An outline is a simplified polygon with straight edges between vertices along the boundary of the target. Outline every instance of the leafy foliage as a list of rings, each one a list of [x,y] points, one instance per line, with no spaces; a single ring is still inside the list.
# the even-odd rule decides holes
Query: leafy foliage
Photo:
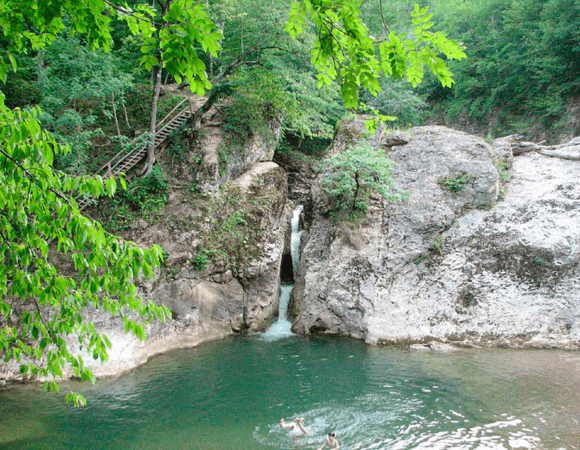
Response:
[[[472,173],[464,172],[459,174],[451,175],[440,180],[439,183],[443,188],[448,190],[453,193],[458,193],[465,189],[468,184],[472,181],[474,177]]]
[[[400,128],[411,126],[421,125],[426,114],[427,107],[427,103],[417,95],[413,91],[407,83],[386,78],[380,80],[382,89],[375,97],[365,94],[362,98],[371,108],[375,109],[382,115],[395,117],[394,126]]]
[[[191,91],[203,96],[206,89],[211,88],[204,63],[195,44],[201,45],[203,52],[216,56],[222,34],[218,32],[210,19],[203,3],[197,3],[193,0],[175,0],[171,2],[158,2],[165,7],[161,9],[162,17],[160,22],[154,20],[157,12],[146,4],[138,4],[135,9],[117,7],[120,17],[125,18],[133,34],[141,37],[142,43],[140,50],[143,55],[140,61],[145,69],[150,70],[161,63],[164,69],[180,84],[183,78],[189,83]],[[158,22],[159,28],[155,27]]]
[[[70,146],[71,152],[59,155],[57,161],[57,166],[70,173],[77,174],[87,174],[87,161],[92,157],[91,150],[96,138],[103,136],[106,131],[113,132],[113,108],[120,108],[115,99],[121,99],[134,88],[132,75],[120,71],[121,63],[114,55],[100,51],[92,51],[77,38],[61,35],[41,53],[36,57],[38,74],[38,85],[43,93],[40,102],[43,113],[41,117],[44,126],[51,131],[57,140]]]
[[[254,2],[175,0],[147,2],[143,0],[5,0],[0,7],[0,80],[6,82],[9,70],[24,60],[21,73],[30,84],[37,74],[40,94],[25,96],[21,91],[10,96],[14,110],[7,107],[0,93],[0,230],[2,266],[0,270],[0,349],[6,361],[14,359],[22,363],[22,373],[48,378],[47,389],[57,389],[52,379],[60,376],[68,365],[81,380],[95,380],[79,353],[68,345],[73,336],[90,356],[105,362],[111,342],[96,330],[83,311],[94,309],[122,318],[126,329],[141,339],[145,337],[143,321],[164,318],[169,311],[137,297],[134,281],[139,276],[151,277],[162,257],[160,248],[142,249],[106,232],[101,224],[82,216],[74,199],[76,195],[111,196],[116,192],[116,180],[82,176],[90,158],[89,149],[101,136],[96,116],[114,120],[120,135],[116,110],[136,79],[145,80],[135,72],[135,49],[140,53],[139,63],[154,76],[150,137],[155,134],[156,108],[161,82],[161,68],[173,81],[189,83],[190,89],[200,95],[212,87],[209,74],[217,73],[223,82],[235,68],[252,65],[265,71],[243,71],[240,79],[256,81],[252,88],[238,87],[239,97],[258,105],[248,116],[259,123],[261,114],[283,117],[288,131],[298,136],[328,136],[339,110],[332,81],[338,81],[345,106],[356,107],[361,86],[373,95],[380,91],[379,74],[404,77],[413,84],[421,80],[424,64],[447,86],[452,80],[438,59],[441,52],[451,59],[464,57],[461,48],[442,34],[429,31],[431,21],[424,8],[415,7],[416,35],[391,34],[388,41],[374,41],[360,17],[359,2],[325,0],[293,2],[286,28],[292,39],[279,31],[288,4],[281,0],[258,4]],[[351,171],[355,182],[351,210],[364,209],[367,196],[373,191],[389,197],[397,195],[388,171],[389,165],[378,154],[362,151],[344,162],[344,172]],[[243,266],[243,254],[257,240],[243,231],[247,224],[260,220],[261,212],[248,207],[249,215],[235,212],[210,226],[209,233],[225,243],[216,261],[236,270]],[[137,208],[148,202],[152,191],[165,192],[162,176],[152,171],[152,177],[132,186],[125,196]],[[40,108],[17,109],[38,102],[44,107],[43,120],[54,135],[40,126]],[[269,12],[267,27],[246,13]],[[346,180],[337,179],[341,192],[337,191],[337,201],[347,197]],[[315,73],[324,92],[314,95]],[[328,166],[332,176],[341,162],[332,160]],[[81,404],[83,399],[73,392],[66,398]],[[131,56],[130,62],[120,61],[115,55]],[[276,200],[276,192],[264,193]],[[312,52],[311,64],[304,57]],[[225,42],[223,36],[237,37]],[[292,71],[284,68],[291,61]]]
[[[169,193],[169,186],[159,165],[155,165],[150,173],[143,177],[139,178],[133,178],[127,185],[127,189],[119,192],[108,204],[103,205],[103,209],[101,214],[103,225],[109,231],[114,232],[129,229],[137,220],[143,218],[150,223],[159,218],[166,204]]]
[[[450,63],[450,67],[454,72],[457,83],[452,90],[440,88],[433,83],[428,83],[423,90],[429,93],[430,101],[443,106],[449,120],[480,125],[483,132],[491,135],[506,134],[516,132],[537,138],[541,130],[550,130],[552,136],[567,128],[566,108],[580,93],[577,74],[580,70],[579,46],[580,4],[573,0],[496,0],[481,2],[473,0],[464,1],[430,0],[431,7],[438,19],[438,26],[444,28],[465,43],[468,58],[463,61]],[[455,13],[449,14],[451,8]]]
[[[61,377],[64,366],[70,366],[77,378],[95,381],[91,371],[85,367],[82,354],[73,351],[67,344],[67,336],[77,334],[80,348],[96,359],[106,361],[111,342],[99,332],[81,311],[92,307],[122,318],[127,329],[140,339],[145,339],[144,326],[132,317],[134,311],[145,320],[164,319],[167,309],[139,299],[133,281],[141,275],[151,277],[162,256],[158,246],[146,251],[105,232],[100,224],[83,216],[71,196],[76,193],[97,196],[115,194],[116,183],[114,179],[73,177],[52,168],[55,155],[70,149],[58,145],[49,133],[42,130],[38,121],[39,110],[10,111],[0,102],[0,127],[2,134],[0,145],[0,187],[2,191],[0,198],[0,257],[3,263],[0,269],[0,306],[2,326],[0,330],[0,349],[6,362],[14,359],[22,363],[21,373],[48,378],[47,389],[57,388],[51,377]],[[72,393],[69,398],[81,403],[84,399]],[[66,261],[69,266],[66,274],[59,269]]]
[[[344,112],[337,86],[325,86],[321,89],[317,87],[316,70],[309,60],[315,36],[309,29],[298,39],[293,39],[283,30],[288,12],[288,3],[283,0],[274,0],[269,2],[241,1],[220,1],[212,2],[211,9],[216,11],[215,18],[223,30],[224,37],[220,57],[212,61],[211,68],[215,71],[227,72],[214,88],[221,91],[233,101],[226,109],[226,119],[232,130],[259,129],[267,126],[267,119],[274,117],[282,121],[283,130],[301,139],[322,136],[331,137],[337,120]]]
[[[442,58],[438,56],[441,52],[449,59],[462,59],[466,56],[461,46],[448,38],[444,33],[428,31],[433,25],[427,6],[422,8],[416,5],[412,13],[412,21],[415,26],[413,35],[391,31],[386,40],[379,43],[369,34],[368,29],[361,18],[358,2],[335,2],[331,0],[323,0],[315,1],[306,0],[293,2],[286,30],[294,37],[303,33],[308,15],[315,25],[318,35],[312,54],[312,60],[318,70],[319,85],[329,84],[336,79],[340,80],[342,97],[347,107],[357,107],[359,100],[359,87],[366,88],[374,97],[380,90],[379,73],[399,79],[405,79],[414,86],[421,82],[424,76],[424,69],[426,65],[444,86],[450,86],[453,82],[450,72]]]
[[[330,200],[331,210],[341,214],[346,214],[352,217],[357,213],[366,213],[369,207],[369,200],[372,194],[377,194],[390,201],[405,199],[408,194],[396,186],[391,174],[392,169],[396,167],[395,163],[389,159],[382,150],[374,150],[367,142],[363,141],[354,147],[327,159],[320,166],[320,170],[324,171],[322,186],[325,194]]]

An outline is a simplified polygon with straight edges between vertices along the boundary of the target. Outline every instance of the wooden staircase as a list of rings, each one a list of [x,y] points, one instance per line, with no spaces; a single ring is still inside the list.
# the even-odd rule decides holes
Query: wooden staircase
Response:
[[[128,151],[124,149],[111,158],[108,162],[95,172],[94,175],[99,175],[105,178],[115,177],[116,178],[122,173],[126,173],[146,157],[149,143],[149,141],[137,145],[139,137],[129,144],[129,148],[134,147],[133,150]],[[193,111],[186,97],[168,113],[157,125],[157,130],[155,134],[154,147],[155,148],[165,141],[171,132],[175,130],[183,124],[187,119],[193,115]],[[80,211],[84,210],[90,203],[90,198],[82,197],[84,198],[77,198],[77,203]],[[184,108],[183,105],[186,101],[188,103]]]

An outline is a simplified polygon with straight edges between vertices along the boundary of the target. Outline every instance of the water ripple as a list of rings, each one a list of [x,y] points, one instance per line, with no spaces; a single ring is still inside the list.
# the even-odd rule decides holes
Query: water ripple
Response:
[[[1,392],[0,406],[3,422],[0,432],[0,447],[8,449],[143,450],[220,450],[231,448],[253,450],[319,448],[329,431],[335,431],[343,450],[397,449],[544,450],[579,450],[580,434],[580,358],[577,353],[530,351],[469,350],[451,354],[415,353],[402,350],[371,347],[355,341],[327,337],[305,338],[291,337],[270,342],[250,337],[237,337],[163,355],[123,377],[99,381],[96,386],[83,386],[81,392],[87,397],[89,407],[75,410],[64,404],[61,398],[47,396],[29,386]],[[278,423],[281,417],[290,420],[299,415],[305,418],[310,435],[300,439],[291,439]],[[77,383],[63,383],[63,390],[82,388]]]

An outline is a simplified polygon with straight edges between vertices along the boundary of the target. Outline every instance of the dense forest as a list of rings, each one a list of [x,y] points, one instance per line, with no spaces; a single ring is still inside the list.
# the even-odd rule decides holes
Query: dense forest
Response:
[[[530,138],[557,139],[574,133],[577,126],[579,83],[580,3],[575,0],[526,1],[496,0],[490,2],[433,0],[425,3],[433,15],[434,27],[463,44],[468,58],[448,63],[456,83],[452,87],[442,86],[433,76],[415,89],[405,79],[381,78],[381,91],[374,97],[362,86],[360,95],[384,115],[397,117],[394,127],[435,123],[458,127],[490,137],[518,132]],[[42,123],[61,141],[70,145],[73,151],[59,161],[60,167],[73,175],[94,173],[100,162],[136,136],[149,131],[153,70],[142,62],[145,44],[136,40],[125,25],[118,25],[113,31],[114,46],[111,52],[93,50],[83,35],[60,34],[46,49],[17,55],[18,68],[2,89],[9,107],[42,106]],[[285,140],[279,145],[284,146],[289,142],[326,140],[331,137],[336,122],[345,112],[338,85],[318,85],[309,52],[314,38],[314,29],[293,40],[284,30],[289,7],[286,1],[254,2],[221,0],[208,2],[208,12],[223,34],[218,56],[199,52],[216,94],[235,98],[228,110],[228,125],[233,131],[242,133],[262,127],[264,117],[278,115],[284,118]],[[380,34],[391,28],[411,33],[413,4],[402,0],[391,0],[387,2],[363,2],[363,18],[372,33]],[[158,114],[161,118],[176,100],[162,93]],[[176,78],[167,71],[161,74],[163,84],[176,83]]]
[[[450,63],[456,82],[453,89],[441,89],[433,84],[420,91],[430,110],[429,117],[445,117],[445,123],[460,126],[494,138],[512,133],[520,133],[531,139],[555,141],[578,134],[580,125],[578,121],[580,85],[578,76],[580,67],[580,34],[578,25],[580,20],[580,3],[575,0],[495,0],[483,2],[469,1],[431,1],[438,26],[465,44],[468,57],[464,61]]]
[[[109,343],[79,313],[90,302],[116,315],[125,306],[149,318],[163,318],[168,310],[138,301],[135,290],[125,286],[142,273],[149,277],[162,258],[161,249],[142,250],[121,241],[106,231],[118,231],[117,224],[93,222],[81,215],[71,196],[115,194],[116,181],[87,178],[114,154],[139,142],[150,143],[146,162],[129,179],[130,186],[111,201],[117,209],[113,217],[135,209],[143,214],[163,207],[168,186],[166,176],[155,163],[154,142],[157,124],[189,91],[205,99],[201,114],[212,104],[220,104],[226,137],[238,143],[268,127],[272,118],[281,122],[282,132],[277,151],[318,155],[331,140],[337,123],[347,112],[366,114],[394,128],[433,123],[464,129],[488,138],[519,132],[529,138],[556,141],[579,131],[580,0],[468,0],[408,2],[402,0],[336,1],[171,0],[112,2],[102,0],[35,2],[9,0],[0,11],[0,80],[0,154],[1,174],[0,234],[4,267],[0,272],[0,292],[22,299],[24,306],[37,297],[61,310],[49,322],[42,317],[39,306],[22,316],[23,322],[0,330],[0,347],[7,360],[25,354],[39,358],[48,353],[48,364],[23,366],[22,373],[59,374],[63,365],[72,364],[79,378],[91,379],[81,360],[70,355],[61,336],[78,329],[96,358],[106,359]],[[59,276],[48,255],[50,244],[72,259],[77,277]],[[4,324],[9,324],[16,304],[0,300]],[[125,329],[142,338],[144,328],[127,316]],[[178,135],[169,143],[168,152],[182,152]],[[21,337],[39,342],[28,345]]]

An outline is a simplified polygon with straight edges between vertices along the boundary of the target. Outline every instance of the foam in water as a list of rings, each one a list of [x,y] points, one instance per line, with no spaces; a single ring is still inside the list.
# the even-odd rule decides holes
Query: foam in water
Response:
[[[292,335],[291,328],[291,322],[287,320],[286,315],[290,292],[293,287],[293,284],[282,284],[279,303],[279,316],[278,321],[273,324],[268,331],[262,334],[261,337],[266,340],[272,341],[284,338]]]
[[[370,395],[359,398],[357,402],[347,406],[338,404],[295,413],[308,419],[305,426],[311,433],[296,440],[288,439],[287,432],[276,423],[255,427],[254,438],[263,445],[280,448],[296,448],[297,442],[306,448],[321,444],[329,431],[335,431],[340,442],[345,444],[344,448],[356,450],[386,449],[393,450],[457,450],[461,449],[478,450],[504,450],[521,449],[538,450],[542,448],[540,439],[532,432],[524,428],[522,421],[511,417],[481,426],[469,427],[460,427],[455,430],[440,430],[440,420],[430,420],[417,414],[421,407],[421,402],[416,399],[408,398],[393,402],[386,402],[380,397]],[[407,426],[397,426],[398,422],[405,421],[409,415],[417,417],[417,422]]]

